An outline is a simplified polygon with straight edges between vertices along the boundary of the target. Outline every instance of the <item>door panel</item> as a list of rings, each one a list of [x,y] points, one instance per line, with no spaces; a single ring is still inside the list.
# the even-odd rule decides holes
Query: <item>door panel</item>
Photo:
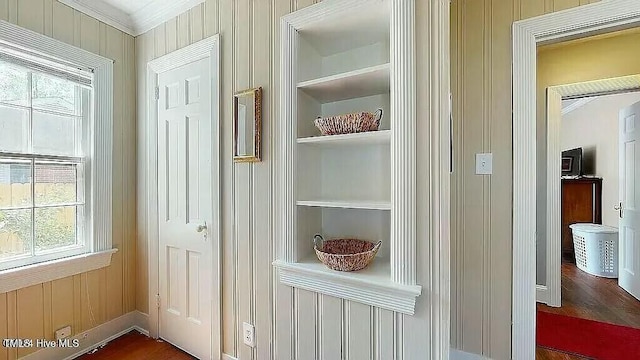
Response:
[[[212,359],[211,346],[212,307],[219,303],[219,299],[212,299],[213,273],[213,246],[208,232],[213,220],[212,176],[212,152],[214,144],[212,137],[210,87],[208,60],[204,59],[166,72],[159,75],[159,91],[158,118],[159,124],[158,157],[159,218],[160,254],[160,337],[201,359]]]
[[[619,285],[635,297],[640,299],[640,275],[638,271],[640,267],[640,238],[638,234],[640,227],[640,213],[637,209],[637,205],[640,201],[640,193],[636,188],[637,181],[640,177],[640,147],[637,142],[640,138],[637,122],[640,117],[640,102],[620,111],[620,196],[621,202],[619,234]]]

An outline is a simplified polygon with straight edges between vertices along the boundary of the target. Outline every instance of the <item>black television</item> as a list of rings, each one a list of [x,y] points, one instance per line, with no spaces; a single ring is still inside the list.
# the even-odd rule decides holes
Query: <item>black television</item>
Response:
[[[561,172],[562,176],[583,176],[583,151],[581,147],[573,149],[562,151]]]

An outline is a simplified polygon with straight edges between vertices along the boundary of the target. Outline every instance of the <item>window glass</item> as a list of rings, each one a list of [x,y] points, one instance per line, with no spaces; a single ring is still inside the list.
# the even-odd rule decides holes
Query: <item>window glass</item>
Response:
[[[73,156],[76,154],[77,142],[76,130],[77,124],[81,119],[71,116],[48,113],[44,113],[33,109],[33,152],[39,154],[64,155]]]
[[[50,205],[59,205],[76,203],[78,199],[77,176],[77,164],[64,164],[35,162],[35,206]]]
[[[48,76],[38,73],[33,73],[32,80],[32,107],[35,109],[48,110],[53,112],[76,115],[80,115],[80,111],[77,108],[77,101],[76,90],[79,86],[72,82],[62,79]]]
[[[31,160],[7,159],[0,158],[0,209],[23,207],[31,206],[32,202],[31,197]]]
[[[76,233],[76,206],[61,206],[57,207],[35,208],[35,237],[36,253],[77,244]]]
[[[0,147],[0,270],[60,257],[85,252],[84,226],[84,201],[86,188],[84,182],[84,149],[82,129],[88,129],[88,111],[82,107],[89,107],[90,90],[67,80],[46,75],[28,70],[0,61]]]
[[[32,209],[26,209],[6,210],[0,210],[0,261],[7,260],[11,258],[20,257],[31,254],[32,238]]]
[[[0,151],[5,152],[26,152],[28,148],[29,126],[29,111],[27,108],[23,108],[8,106],[0,103]]]
[[[29,84],[28,85],[29,74],[27,70],[5,62],[0,61],[0,74],[2,75],[0,83],[0,103],[15,105],[28,106],[28,102]]]

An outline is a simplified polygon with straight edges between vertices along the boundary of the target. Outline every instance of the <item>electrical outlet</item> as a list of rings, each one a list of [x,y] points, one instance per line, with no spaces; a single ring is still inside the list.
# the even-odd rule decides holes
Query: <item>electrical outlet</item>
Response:
[[[243,323],[243,338],[244,344],[245,344],[251,347],[255,347],[255,339],[254,326],[248,323],[244,322]]]
[[[64,339],[70,336],[71,334],[71,326],[67,326],[57,330],[55,333],[55,339],[57,340]]]

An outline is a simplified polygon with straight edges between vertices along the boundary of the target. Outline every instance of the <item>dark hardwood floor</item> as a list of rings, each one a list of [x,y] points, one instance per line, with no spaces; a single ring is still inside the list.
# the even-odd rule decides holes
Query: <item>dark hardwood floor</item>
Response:
[[[563,262],[561,283],[562,289],[562,306],[558,308],[550,307],[543,304],[537,304],[538,310],[569,316],[609,323],[624,326],[640,328],[640,302],[617,285],[617,279],[608,279],[591,275],[577,268],[574,263]]]
[[[624,326],[640,328],[640,302],[617,285],[617,279],[608,279],[591,275],[579,269],[572,263],[563,261],[561,272],[562,304],[560,308],[550,307],[543,304],[537,304],[537,310],[558,314],[609,323]],[[577,355],[554,351],[546,348],[536,347],[536,360],[591,360],[588,358]]]
[[[193,360],[195,358],[179,349],[166,342],[154,340],[136,331],[132,331],[110,342],[104,347],[91,354],[85,354],[77,359],[84,360],[156,360],[160,359],[167,360]]]
[[[536,360],[593,360],[589,358],[577,355],[560,352],[540,347],[536,347]]]

